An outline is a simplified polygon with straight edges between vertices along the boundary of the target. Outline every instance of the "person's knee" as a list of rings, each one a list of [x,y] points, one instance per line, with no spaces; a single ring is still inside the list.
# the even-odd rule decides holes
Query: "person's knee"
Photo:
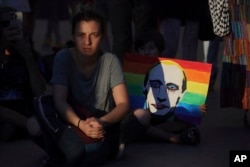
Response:
[[[134,111],[134,115],[142,125],[147,126],[150,124],[151,117],[150,112],[149,112],[144,109],[137,109]]]
[[[41,133],[41,128],[37,119],[33,116],[29,118],[26,124],[27,130],[30,135],[34,137],[40,136],[42,132]]]

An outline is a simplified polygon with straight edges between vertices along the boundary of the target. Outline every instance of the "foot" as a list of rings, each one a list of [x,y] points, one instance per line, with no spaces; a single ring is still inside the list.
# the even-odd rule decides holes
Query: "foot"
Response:
[[[190,127],[192,128],[189,128],[185,130],[182,133],[181,131],[180,138],[180,143],[190,145],[199,145],[200,143],[200,133],[198,129],[199,128],[194,127]]]
[[[119,159],[123,156],[125,148],[125,144],[124,143],[120,143],[119,145],[119,149],[115,158],[115,159]]]

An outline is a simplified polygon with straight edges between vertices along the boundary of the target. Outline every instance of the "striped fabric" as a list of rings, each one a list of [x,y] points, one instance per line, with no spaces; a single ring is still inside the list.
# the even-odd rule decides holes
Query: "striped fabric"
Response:
[[[232,33],[224,38],[224,49],[223,62],[221,82],[221,107],[235,107],[243,109],[250,109],[250,42],[250,0],[229,0],[230,6],[231,25]]]

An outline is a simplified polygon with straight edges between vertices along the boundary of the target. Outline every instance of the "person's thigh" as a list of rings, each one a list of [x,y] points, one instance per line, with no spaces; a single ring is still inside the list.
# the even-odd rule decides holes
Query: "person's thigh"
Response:
[[[197,52],[198,44],[199,26],[199,21],[186,21],[185,24],[184,33],[183,31],[182,46],[182,59],[187,60],[196,61],[197,59]]]
[[[163,53],[163,54],[165,57],[169,57],[173,58],[176,56],[178,49],[179,44],[179,40],[181,28],[181,20],[179,19],[171,18],[167,18],[163,20],[161,24],[161,31],[163,35],[165,43],[165,49]]]
[[[134,15],[133,16],[133,20],[135,27],[135,35],[142,32],[148,31],[154,29],[156,29],[157,25],[157,19],[154,12],[156,12],[154,8],[155,7],[153,2],[150,0],[133,0],[134,7],[133,10]]]
[[[111,25],[111,29],[113,38],[112,44],[112,49],[113,53],[117,55],[118,57],[122,59],[122,56],[123,58],[125,52],[127,52],[131,49],[132,45],[132,29],[131,25],[132,19],[132,5],[130,1],[126,0],[107,0],[108,12],[109,16],[108,17]]]

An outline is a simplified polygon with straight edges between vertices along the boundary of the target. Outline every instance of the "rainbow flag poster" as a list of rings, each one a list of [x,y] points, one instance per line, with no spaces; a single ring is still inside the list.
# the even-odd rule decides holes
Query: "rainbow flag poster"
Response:
[[[153,114],[161,116],[171,117],[173,115],[184,121],[194,124],[200,124],[202,119],[202,115],[198,107],[206,102],[211,70],[211,64],[206,63],[189,61],[159,57],[151,57],[130,53],[125,55],[123,67],[124,67],[125,77],[127,84],[131,107],[132,109],[141,108],[146,108]]]

